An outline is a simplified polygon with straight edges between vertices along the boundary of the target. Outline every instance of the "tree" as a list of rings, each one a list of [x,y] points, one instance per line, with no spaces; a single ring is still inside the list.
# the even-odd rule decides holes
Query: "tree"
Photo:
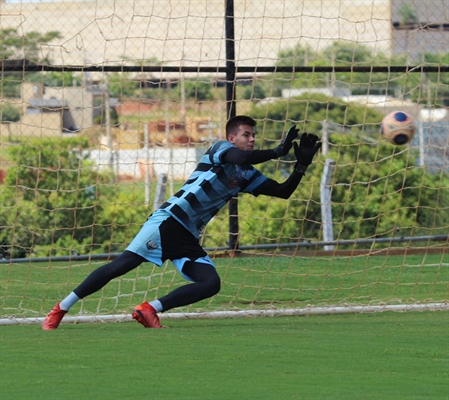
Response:
[[[11,140],[11,133],[9,123],[19,121],[22,113],[20,108],[19,107],[15,107],[10,103],[7,102],[0,104],[0,122],[5,126],[8,131],[8,135]]]
[[[305,66],[309,65],[313,63],[315,58],[315,53],[310,45],[299,45],[299,44],[291,48],[287,48],[280,51],[276,65],[279,66]]]
[[[56,31],[50,31],[43,34],[33,31],[29,32],[24,35],[20,35],[16,29],[12,28],[0,29],[0,60],[17,59],[24,59],[38,63],[50,63],[49,52],[44,51],[46,44],[54,40],[62,37],[60,33]],[[20,84],[23,79],[31,81],[35,81],[42,82],[42,78],[41,73],[29,73],[19,72],[3,72],[0,87],[0,93],[2,97],[20,97]]]
[[[414,6],[410,4],[404,4],[399,10],[400,20],[400,24],[403,25],[410,25],[417,24],[419,21],[417,16],[416,11]]]
[[[21,116],[21,109],[17,107],[15,107],[10,103],[7,102],[5,103],[0,104],[0,119],[2,123],[16,122],[20,120]]]
[[[268,143],[261,142],[261,146],[266,146],[271,141],[281,139],[283,134],[293,121],[300,121],[300,127],[303,131],[320,133],[322,129],[322,121],[326,120],[331,121],[344,127],[350,127],[355,133],[364,128],[364,124],[368,126],[379,123],[382,117],[380,113],[370,108],[360,106],[354,103],[349,103],[337,98],[333,98],[322,94],[305,94],[297,97],[291,98],[288,104],[280,101],[271,103],[264,106],[256,106],[251,110],[251,114],[254,118],[261,119],[266,119],[264,126],[264,138]]]
[[[428,103],[428,98],[432,99],[432,103],[445,107],[448,103],[447,74],[437,73],[428,73],[425,77],[428,81],[423,83],[424,75],[416,73],[395,73],[371,72],[367,73],[355,72],[339,72],[334,74],[328,73],[278,73],[265,77],[266,81],[281,89],[286,88],[321,88],[325,87],[346,88],[354,95],[380,94],[396,97],[402,96],[421,103]],[[309,47],[299,45],[282,50],[279,54],[278,66],[330,66],[403,66],[409,64],[407,54],[397,54],[392,57],[360,43],[349,43],[342,41],[335,41],[319,52],[313,52]],[[449,52],[444,54],[424,54],[424,61],[427,66],[444,65],[448,63]],[[413,17],[413,13],[408,13],[407,19],[408,23],[414,23],[418,20]],[[415,90],[418,86],[424,90]],[[429,98],[427,89],[431,89]]]
[[[427,73],[423,79],[425,82],[421,81],[422,87],[422,91],[410,89],[410,96],[412,100],[426,105],[431,104],[432,107],[449,107],[449,74],[445,73]],[[441,54],[433,54],[427,53],[425,56],[425,61],[426,65],[434,66],[437,65],[449,65],[449,53]]]
[[[50,31],[43,34],[33,31],[28,32],[24,35],[20,35],[16,29],[12,28],[0,29],[0,58],[4,60],[13,58],[26,59],[36,62],[49,62],[49,53],[43,53],[43,46],[55,39],[62,38],[60,32],[56,31]]]
[[[49,256],[68,255],[75,252],[81,254],[114,252],[123,250],[123,245],[131,240],[140,228],[144,216],[149,214],[143,191],[134,185],[132,189],[121,190],[119,186],[110,186],[111,176],[109,172],[102,172],[88,160],[82,151],[88,148],[87,138],[75,137],[25,141],[8,149],[9,156],[15,166],[10,168],[0,194],[0,224],[4,229],[0,230],[0,252],[14,258],[34,256],[45,257]]]
[[[99,109],[99,114],[94,117],[93,123],[97,125],[103,125],[103,127],[106,123],[106,104],[100,99],[95,99],[94,102],[94,106],[98,111]],[[118,126],[119,124],[119,116],[117,111],[115,107],[110,106],[110,124],[113,126]]]
[[[358,139],[350,135],[335,135],[331,138],[333,145],[329,157],[334,159],[337,163],[332,196],[333,206],[333,214],[337,216],[335,232],[337,237],[351,239],[360,238],[404,236],[444,232],[449,220],[446,211],[449,206],[449,199],[439,196],[441,189],[449,185],[449,174],[432,175],[416,165],[416,155],[412,149],[405,151],[382,141],[376,146],[361,146]]]
[[[242,92],[242,98],[245,99],[249,100],[256,101],[263,99],[266,97],[266,93],[264,87],[261,85],[256,83],[252,86],[247,86]]]
[[[111,191],[104,183],[109,182],[109,176],[103,173],[98,173],[82,155],[81,150],[87,147],[87,139],[81,138],[62,139],[26,140],[18,145],[9,147],[8,153],[15,166],[9,168],[4,187],[0,195],[1,204],[0,213],[0,225],[11,228],[0,231],[0,243],[8,243],[8,252],[14,257],[23,257],[37,252],[40,246],[51,248],[54,255],[55,243],[65,238],[75,244],[84,243],[86,239],[90,244],[93,237],[101,243],[107,239],[109,227],[97,226],[94,222],[101,211],[102,203],[98,200]]]
[[[213,99],[212,88],[212,84],[204,82],[189,80],[185,80],[185,94],[186,98],[191,98],[198,102],[209,100]]]
[[[125,97],[133,97],[140,87],[139,82],[132,80],[132,75],[129,73],[125,73],[113,72],[109,74],[109,90],[111,95],[119,99],[123,99]]]
[[[82,82],[82,78],[80,75],[70,71],[63,72],[46,72],[44,76],[44,86],[53,87],[81,86]],[[37,81],[37,82],[41,83],[41,80]]]

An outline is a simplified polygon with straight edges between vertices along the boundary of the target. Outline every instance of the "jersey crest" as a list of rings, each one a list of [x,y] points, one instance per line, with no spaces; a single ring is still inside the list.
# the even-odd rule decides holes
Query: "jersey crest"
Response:
[[[228,175],[228,183],[229,187],[233,189],[239,186],[240,183],[245,179],[246,175],[246,170],[239,165],[234,165],[234,169],[230,171]]]

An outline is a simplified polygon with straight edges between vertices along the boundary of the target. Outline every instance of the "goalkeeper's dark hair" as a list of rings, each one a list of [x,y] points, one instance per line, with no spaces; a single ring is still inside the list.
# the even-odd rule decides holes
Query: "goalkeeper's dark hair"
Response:
[[[234,134],[238,127],[242,125],[248,125],[254,127],[257,125],[257,122],[252,118],[248,116],[244,115],[238,115],[229,119],[226,125],[226,138],[228,138],[230,134]]]

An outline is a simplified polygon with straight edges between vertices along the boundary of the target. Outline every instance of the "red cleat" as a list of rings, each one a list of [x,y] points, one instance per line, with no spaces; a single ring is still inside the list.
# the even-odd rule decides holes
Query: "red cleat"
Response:
[[[59,302],[50,312],[46,317],[42,324],[42,329],[45,330],[53,330],[57,329],[62,319],[67,312],[66,310],[61,310],[59,305],[61,304]]]
[[[153,307],[147,302],[135,307],[132,313],[132,318],[147,328],[167,328],[161,325],[157,313]]]

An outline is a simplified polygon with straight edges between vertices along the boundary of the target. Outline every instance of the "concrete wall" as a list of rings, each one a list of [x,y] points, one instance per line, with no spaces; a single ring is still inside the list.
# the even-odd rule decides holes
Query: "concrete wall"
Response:
[[[52,112],[33,115],[24,115],[20,122],[8,124],[9,131],[5,132],[5,134],[10,134],[14,137],[31,137],[35,138],[52,137],[60,137],[62,133],[62,111],[58,112]]]
[[[52,30],[61,32],[63,37],[42,48],[42,55],[49,54],[56,64],[89,65],[122,63],[126,60],[133,64],[153,57],[167,65],[220,66],[225,65],[224,18],[224,0],[119,0],[88,0],[69,2],[24,2],[1,4],[1,18],[2,28],[17,28],[21,32],[37,31],[42,33]],[[298,44],[308,44],[318,51],[335,40],[355,41],[388,51],[391,46],[390,0],[234,0],[235,11],[236,57],[239,65],[274,65],[280,50],[293,47]]]
[[[192,173],[201,157],[207,148],[205,146],[200,148],[179,148],[170,150],[162,148],[154,148],[134,150],[116,150],[112,152],[105,150],[92,150],[84,152],[90,160],[94,161],[99,169],[110,168],[111,162],[115,172],[120,176],[140,180],[144,180],[145,176],[145,166],[147,162],[150,166],[150,174],[154,178],[165,172],[169,178],[171,175],[175,179],[185,180]]]

